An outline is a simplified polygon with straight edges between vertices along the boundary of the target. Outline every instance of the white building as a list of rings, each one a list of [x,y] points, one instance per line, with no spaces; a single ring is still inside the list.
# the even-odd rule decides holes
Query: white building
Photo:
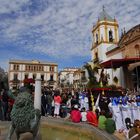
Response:
[[[118,26],[119,28],[117,21],[108,15],[108,14],[103,7],[103,11],[100,14],[98,20],[96,24],[93,28],[93,32],[92,30],[94,40],[93,41],[93,45],[91,49],[91,54],[93,63],[95,64],[99,63],[99,64],[104,62],[105,61],[111,59],[106,54],[109,49],[113,48],[117,48],[117,46],[119,39]],[[105,73],[108,73],[110,76],[109,84],[113,84],[112,70],[105,70]],[[115,58],[121,58],[123,54],[119,53],[115,56],[112,57]],[[116,77],[120,77],[121,76],[117,73],[121,70],[117,70],[114,74],[118,76]],[[100,75],[96,74],[98,81],[100,76]]]
[[[41,62],[37,60],[28,61],[26,60],[10,60],[9,63],[9,77],[8,75],[9,81],[9,87],[12,88],[16,87],[20,87],[24,85],[24,80],[27,79],[31,79],[35,80],[37,78],[42,79],[42,86],[48,86],[52,88],[56,88],[58,80],[58,65],[55,63],[45,62]]]
[[[80,68],[64,68],[63,70],[59,72],[59,82],[61,86],[62,84],[65,88],[67,85],[67,87],[71,85],[72,87],[74,80],[74,72],[78,70]]]
[[[83,89],[85,88],[88,81],[88,75],[87,71],[84,67],[80,69],[78,69],[78,70],[74,72],[74,88],[77,89],[79,88],[80,89],[84,88]]]
[[[103,11],[100,14],[97,22],[92,31],[93,35],[93,42],[91,50],[91,58],[93,63],[93,67],[98,65],[105,69],[104,70],[104,74],[108,74],[109,76],[108,83],[110,85],[114,84],[112,85],[120,86],[126,88],[134,88],[137,86],[139,88],[140,84],[139,77],[139,73],[136,74],[136,70],[140,68],[138,67],[137,66],[135,71],[130,71],[128,70],[129,66],[133,63],[139,62],[140,60],[140,55],[139,46],[140,46],[139,42],[140,38],[140,34],[139,25],[131,29],[126,33],[125,31],[120,39],[119,38],[118,28],[119,26],[117,21],[114,17],[114,19],[110,16],[108,14],[103,7]],[[137,81],[133,82],[132,81],[133,77],[132,75],[134,72],[137,76]],[[96,74],[96,75],[98,82],[101,75],[101,69],[99,69],[99,73]]]

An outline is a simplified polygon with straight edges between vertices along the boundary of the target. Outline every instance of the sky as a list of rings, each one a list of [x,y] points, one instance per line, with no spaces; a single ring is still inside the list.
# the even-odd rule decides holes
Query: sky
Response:
[[[58,63],[59,70],[65,67],[80,67],[86,62],[91,60],[91,54],[90,49],[92,45],[92,29],[98,19],[99,14],[102,10],[103,5],[105,6],[105,10],[111,17],[115,17],[119,24],[119,30],[125,27],[127,31],[134,26],[140,23],[140,0],[76,0],[0,0],[0,66],[6,70],[8,70],[8,63],[10,59],[27,60],[37,60]]]

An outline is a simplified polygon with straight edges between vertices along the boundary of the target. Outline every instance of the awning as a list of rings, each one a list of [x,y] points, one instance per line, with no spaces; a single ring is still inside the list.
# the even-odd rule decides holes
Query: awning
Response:
[[[140,58],[124,58],[122,59],[111,59],[100,64],[101,67],[106,68],[118,68],[122,66],[128,65],[133,63],[140,62]]]

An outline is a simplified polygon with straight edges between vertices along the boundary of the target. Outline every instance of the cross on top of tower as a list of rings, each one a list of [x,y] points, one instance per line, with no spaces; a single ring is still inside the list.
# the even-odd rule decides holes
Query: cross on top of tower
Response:
[[[102,9],[102,11],[99,15],[98,21],[99,19],[101,21],[106,19],[106,20],[110,21],[114,21],[114,20],[105,10],[105,6],[103,4]]]

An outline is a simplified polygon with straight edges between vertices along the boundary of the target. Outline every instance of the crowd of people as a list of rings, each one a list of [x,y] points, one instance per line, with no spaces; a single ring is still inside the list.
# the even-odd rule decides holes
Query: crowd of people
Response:
[[[9,92],[3,89],[2,90],[0,93],[0,120],[3,121],[10,121],[10,113],[12,109],[12,107],[14,103],[14,99],[9,98],[8,93]]]
[[[42,95],[43,109],[42,115],[50,115],[54,117],[56,117],[69,118],[72,122],[76,123],[81,122],[86,122],[95,126],[99,128],[100,129],[105,130],[109,133],[114,133],[115,130],[121,133],[123,132],[128,138],[128,133],[130,129],[134,127],[135,121],[139,121],[140,119],[140,96],[138,95],[127,95],[116,97],[111,97],[99,96],[100,100],[99,98],[98,104],[96,104],[98,99],[93,100],[91,99],[92,97],[89,92],[68,92],[61,94],[57,91],[58,92],[47,93],[47,92]],[[50,99],[51,97],[51,102],[48,103],[48,99]],[[50,107],[51,105],[52,111],[50,114]],[[44,102],[45,98],[46,96],[46,102]],[[93,101],[94,103],[91,102]]]
[[[41,110],[42,116],[48,117],[63,118],[70,120],[75,123],[84,122],[86,122],[102,130],[106,130],[107,132],[111,134],[115,132],[115,130],[126,135],[126,137],[140,137],[140,95],[128,95],[126,94],[122,96],[114,97],[108,97],[99,93],[98,96],[94,97],[94,96],[95,95],[90,92],[84,91],[65,91],[61,92],[58,90],[53,90],[44,89],[42,90],[41,103]],[[8,94],[9,93],[4,90],[1,91],[0,100],[0,120],[10,120],[10,112],[12,108],[14,101],[13,99],[9,98]],[[134,132],[139,135],[133,135],[131,134],[136,134]]]

